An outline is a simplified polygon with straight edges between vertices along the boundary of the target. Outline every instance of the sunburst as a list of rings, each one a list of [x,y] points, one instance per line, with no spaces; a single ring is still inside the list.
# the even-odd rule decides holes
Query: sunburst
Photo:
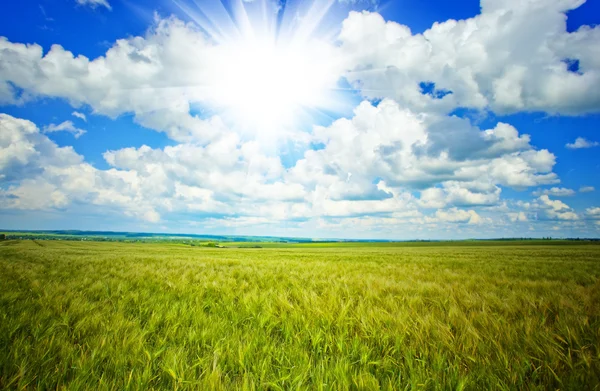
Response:
[[[209,52],[208,70],[202,86],[207,104],[227,121],[242,129],[270,137],[301,127],[323,113],[336,113],[347,109],[348,100],[339,85],[343,72],[343,60],[334,42],[335,32],[328,31],[324,22],[331,12],[334,1],[299,2],[295,4],[275,2],[268,0],[243,1],[235,0],[228,3],[218,2],[175,2],[209,37],[214,45]]]

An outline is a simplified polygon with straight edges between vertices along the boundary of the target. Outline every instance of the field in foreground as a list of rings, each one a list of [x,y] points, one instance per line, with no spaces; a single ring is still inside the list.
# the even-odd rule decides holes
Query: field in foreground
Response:
[[[0,389],[124,390],[129,389],[307,389],[474,389],[600,389],[600,246],[587,244],[544,245],[392,246],[303,247],[247,249],[194,247],[170,244],[137,244],[24,240],[0,242]]]

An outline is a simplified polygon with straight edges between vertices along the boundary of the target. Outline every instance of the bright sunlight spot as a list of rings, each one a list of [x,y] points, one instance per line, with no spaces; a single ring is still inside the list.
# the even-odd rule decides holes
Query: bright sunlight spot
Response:
[[[237,129],[250,133],[259,138],[275,138],[285,132],[296,131],[303,125],[316,123],[315,117],[348,111],[348,98],[341,95],[337,85],[343,74],[343,61],[330,32],[320,29],[319,25],[332,6],[332,1],[316,0],[312,2],[302,2],[295,5],[285,4],[286,13],[277,5],[268,1],[232,2],[228,10],[218,3],[179,4],[184,12],[201,27],[215,44],[209,54],[200,60],[203,68],[199,70],[200,88],[208,91],[209,105],[220,116]],[[208,73],[204,73],[207,61],[209,66]]]
[[[214,79],[213,83],[215,104],[236,121],[261,131],[271,133],[283,128],[293,127],[304,112],[327,106],[330,91],[335,85],[337,77],[334,64],[324,44],[315,46],[299,45],[289,45],[277,44],[269,40],[254,40],[250,39],[216,48],[217,54],[214,58]]]

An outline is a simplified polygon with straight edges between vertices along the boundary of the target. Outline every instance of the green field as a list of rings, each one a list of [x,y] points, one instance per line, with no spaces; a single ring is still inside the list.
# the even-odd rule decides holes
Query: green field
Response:
[[[8,240],[0,243],[0,389],[137,390],[162,389],[282,390],[503,389],[600,389],[600,245],[581,243],[531,243],[397,244],[289,245],[277,248],[211,248],[176,244],[60,241]]]

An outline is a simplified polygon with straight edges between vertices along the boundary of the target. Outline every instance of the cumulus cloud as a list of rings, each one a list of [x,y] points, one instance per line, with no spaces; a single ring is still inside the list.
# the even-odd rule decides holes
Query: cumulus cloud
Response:
[[[314,140],[324,146],[321,150],[310,150],[286,174],[290,181],[301,183],[307,188],[319,190],[318,194],[335,198],[359,198],[368,194],[379,198],[382,194],[399,195],[405,189],[422,189],[422,206],[437,208],[447,205],[490,205],[499,201],[500,186],[519,188],[543,184],[557,183],[558,179],[552,171],[556,158],[546,150],[536,150],[530,145],[528,136],[521,135],[509,125],[499,124],[496,128],[484,131],[470,125],[468,121],[453,117],[432,116],[422,117],[390,100],[384,100],[376,108],[367,101],[358,106],[352,119],[342,119],[335,122],[329,127],[317,127],[314,132]]]
[[[518,212],[514,213],[509,213],[508,215],[511,222],[525,222],[529,221],[528,217],[527,217],[526,213],[522,212]]]
[[[473,210],[466,210],[455,208],[452,208],[444,210],[437,210],[434,216],[430,217],[425,217],[425,221],[429,223],[435,223],[439,222],[444,223],[455,223],[478,224],[482,224],[486,222],[490,222],[490,220],[482,217]]]
[[[419,202],[420,206],[427,208],[440,208],[448,205],[459,206],[485,206],[498,204],[500,200],[501,188],[493,184],[482,182],[469,182],[447,181],[442,184],[440,188],[431,188],[421,191],[421,196]]]
[[[578,137],[573,143],[568,143],[564,146],[569,149],[579,149],[595,147],[599,145],[600,145],[600,142],[590,141],[582,137]]]
[[[456,206],[486,206],[498,204],[502,185],[542,184],[557,180],[551,171],[555,158],[545,150],[537,151],[530,145],[527,137],[504,125],[483,132],[465,122],[449,119],[449,127],[458,135],[467,132],[473,141],[470,151],[459,144],[447,144],[434,134],[443,118],[424,119],[390,101],[383,101],[377,108],[366,102],[359,106],[353,118],[338,120],[328,127],[317,127],[311,137],[325,146],[320,150],[307,150],[303,158],[290,168],[284,168],[279,157],[265,154],[256,141],[246,141],[234,132],[224,131],[209,144],[184,143],[159,149],[146,146],[108,151],[102,155],[111,168],[100,170],[88,164],[70,147],[60,148],[45,136],[33,123],[2,114],[2,179],[12,183],[4,193],[6,207],[25,209],[48,208],[65,208],[74,203],[115,208],[130,216],[152,222],[158,221],[164,214],[184,212],[205,215],[217,214],[229,218],[267,218],[273,221],[299,221],[318,218],[343,218],[380,215],[383,222],[405,223],[411,219],[417,224],[462,222],[479,224],[485,221],[476,211],[460,209]],[[418,207],[437,208],[434,217],[419,217]],[[420,199],[414,197],[410,189],[422,189]],[[520,164],[518,171],[504,170],[516,162]],[[53,130],[70,128],[56,125]]]
[[[156,19],[154,26],[143,36],[120,39],[102,56],[92,60],[55,45],[45,52],[38,44],[25,45],[0,38],[0,104],[22,104],[41,97],[65,98],[74,108],[114,118],[129,112],[138,124],[164,133],[178,144],[157,149],[146,146],[108,150],[102,155],[109,168],[104,171],[89,164],[71,148],[58,146],[43,133],[66,131],[77,137],[86,132],[68,121],[39,128],[34,123],[0,114],[0,194],[5,209],[67,209],[75,205],[88,205],[153,223],[184,212],[215,226],[244,227],[284,221],[330,228],[360,227],[367,230],[439,227],[455,225],[476,231],[478,225],[539,221],[566,222],[580,220],[580,215],[562,201],[549,198],[574,195],[574,190],[558,187],[534,190],[535,201],[516,203],[501,199],[505,188],[521,190],[560,183],[553,170],[557,159],[551,151],[534,147],[530,136],[503,122],[484,128],[450,113],[458,107],[493,111],[503,114],[526,111],[542,111],[553,114],[576,115],[600,111],[600,64],[596,45],[600,27],[583,27],[572,33],[566,32],[565,13],[582,3],[574,0],[482,1],[482,14],[467,20],[437,23],[423,34],[413,34],[406,26],[386,21],[377,13],[351,13],[342,26],[338,47],[331,46],[328,55],[339,59],[341,66],[333,70],[333,80],[342,75],[366,97],[379,99],[360,103],[352,115],[306,132],[283,135],[303,149],[298,160],[283,165],[279,156],[252,137],[233,129],[224,116],[196,115],[195,105],[210,107],[216,103],[204,87],[214,74],[215,43],[196,27],[173,18]],[[85,113],[73,111],[73,116],[86,122]],[[595,144],[579,137],[573,144]],[[583,186],[579,192],[594,190]]]
[[[76,0],[77,4],[85,6],[89,6],[93,8],[102,7],[104,7],[108,9],[108,10],[112,10],[112,8],[107,0]]]
[[[576,194],[574,190],[566,188],[553,187],[549,189],[539,189],[533,192],[532,194],[537,197],[543,195],[547,195],[551,196],[560,197],[572,196]]]
[[[74,203],[81,203],[93,206],[114,208],[129,216],[151,222],[159,222],[162,213],[188,212],[202,214],[234,215],[243,214],[280,220],[306,217],[309,212],[303,203],[306,193],[300,184],[286,183],[281,180],[283,169],[279,158],[262,154],[255,141],[242,141],[236,133],[228,132],[207,146],[185,143],[162,149],[153,149],[146,146],[104,152],[104,158],[111,168],[102,171],[88,164],[70,147],[61,148],[49,139],[31,122],[2,114],[0,120],[0,181],[9,185],[2,193],[5,208],[26,209],[64,208]]]
[[[42,47],[36,44],[27,45],[9,42],[6,38],[0,38],[0,85],[12,91],[12,97],[1,94],[8,103],[17,103],[18,99],[30,99],[47,96],[67,99],[75,108],[88,104],[95,113],[105,115],[113,118],[124,113],[134,113],[134,119],[143,126],[166,133],[170,138],[180,141],[199,140],[210,140],[224,127],[218,118],[201,119],[190,113],[191,102],[202,100],[203,92],[196,87],[204,83],[206,63],[211,45],[206,37],[195,28],[175,19],[160,20],[145,36],[119,40],[107,51],[106,55],[92,60],[80,55],[76,56],[59,45],[53,45],[45,55]],[[11,85],[18,86],[26,95],[17,95]]]
[[[40,97],[57,97],[66,99],[76,108],[88,104],[95,114],[101,114],[114,118],[125,113],[133,113],[135,121],[144,126],[167,134],[171,139],[181,142],[209,142],[227,129],[223,121],[234,115],[226,115],[225,103],[245,103],[236,101],[236,84],[230,80],[247,83],[246,79],[241,80],[238,60],[233,49],[219,45],[196,25],[184,22],[174,17],[162,19],[157,16],[154,24],[145,35],[118,40],[104,55],[94,59],[74,54],[59,45],[53,45],[46,54],[40,45],[13,43],[0,36],[0,101],[14,104]],[[304,58],[320,59],[309,74],[323,84],[335,83],[341,75],[336,47],[327,43],[311,41],[302,52]],[[198,105],[218,111],[220,115],[206,118],[190,112]],[[315,101],[324,97],[320,95],[309,97]],[[258,103],[251,108],[263,109]],[[258,63],[252,69],[261,69]],[[253,96],[243,96],[246,101]],[[270,116],[279,114],[271,111]],[[288,79],[295,79],[291,73]]]
[[[368,98],[390,97],[405,106],[425,111],[449,112],[458,106],[483,110],[488,109],[501,114],[541,111],[553,114],[576,115],[600,111],[600,90],[596,87],[600,82],[600,62],[595,43],[600,39],[600,27],[584,26],[572,33],[566,31],[566,12],[581,5],[581,0],[559,1],[532,0],[528,1],[483,1],[480,15],[464,20],[450,20],[435,24],[422,34],[412,34],[408,27],[385,19],[380,14],[368,12],[352,12],[344,22],[339,38],[348,61],[347,79]],[[433,92],[424,91],[423,86],[428,86]]]
[[[490,108],[500,113],[537,110],[571,115],[599,110],[600,91],[592,87],[598,83],[600,64],[592,49],[600,28],[584,28],[572,33],[565,32],[564,13],[578,4],[540,6],[540,0],[482,8],[482,14],[467,20],[438,23],[423,34],[412,35],[406,26],[386,21],[377,13],[351,13],[344,23],[339,38],[342,47],[315,45],[313,55],[336,59],[337,66],[329,70],[333,81],[343,75],[367,97],[395,99],[401,106],[417,112],[448,112],[457,107]],[[17,104],[45,96],[65,98],[76,108],[87,103],[95,113],[113,117],[132,112],[135,120],[143,126],[163,132],[176,141],[209,141],[226,128],[220,118],[202,118],[190,113],[193,104],[214,105],[215,92],[197,86],[210,86],[216,72],[224,70],[210,60],[218,57],[219,50],[215,43],[196,27],[173,18],[158,19],[145,35],[118,40],[103,56],[93,59],[75,55],[59,45],[53,45],[46,54],[40,45],[14,43],[0,37],[0,102]],[[570,72],[564,59],[578,58],[579,73]],[[423,83],[432,83],[435,93],[423,93]],[[497,143],[497,152],[519,146]],[[511,132],[510,127],[499,130],[489,138],[502,137],[501,131]],[[510,140],[526,146],[528,139]],[[452,92],[444,95],[440,91]]]
[[[76,139],[86,133],[86,131],[82,129],[75,127],[72,121],[68,120],[58,124],[52,124],[48,125],[43,128],[43,133],[63,132],[67,132],[72,134]]]
[[[600,218],[600,207],[592,207],[586,209],[586,215],[589,217],[596,219],[596,218]]]
[[[0,179],[4,182],[11,182],[41,174],[45,167],[52,167],[63,168],[75,165],[81,164],[83,160],[71,147],[59,147],[39,132],[38,128],[32,122],[15,118],[5,114],[0,114]]]
[[[593,50],[600,28],[583,27],[576,32],[566,33],[563,13],[579,5],[578,1],[561,4],[543,4],[541,0],[482,7],[482,14],[467,20],[437,23],[424,33],[413,35],[406,26],[386,21],[377,13],[351,13],[344,23],[339,38],[342,47],[316,45],[312,55],[338,59],[330,77],[334,81],[342,74],[367,97],[395,99],[400,105],[418,112],[449,112],[456,107],[489,108],[501,113],[539,110],[552,113],[575,114],[598,111],[600,91],[592,86],[598,85],[600,64]],[[23,45],[0,38],[0,101],[16,104],[42,95],[66,98],[76,107],[88,103],[95,112],[113,117],[130,112],[140,124],[167,134],[176,141],[209,140],[219,131],[219,119],[202,119],[190,113],[192,103],[211,104],[216,94],[198,86],[208,86],[222,68],[209,60],[218,57],[218,47],[196,27],[174,18],[158,19],[145,36],[118,40],[105,55],[92,60],[80,55],[76,56],[56,44],[45,54],[39,45]],[[571,72],[565,60],[577,58],[579,66],[578,72]],[[433,92],[423,93],[423,83],[432,85]]]
[[[536,201],[533,208],[538,208],[541,212],[542,217],[551,220],[578,220],[579,216],[566,204],[559,200],[554,200],[550,199],[548,195],[541,195]]]
[[[559,200],[554,200],[550,199],[547,195],[543,195],[538,198],[538,199],[542,204],[556,211],[566,210],[570,209],[568,205]]]
[[[592,186],[581,186],[579,190],[580,193],[585,193],[594,192],[595,190],[596,189]]]
[[[5,114],[0,114],[0,182],[6,186],[0,191],[0,196],[3,200],[3,208],[16,209],[29,209],[33,210],[65,208],[75,202],[95,206],[110,206],[120,208],[128,215],[143,219],[156,220],[157,215],[143,195],[139,194],[138,183],[135,173],[112,170],[98,170],[83,161],[83,157],[77,154],[72,147],[59,147],[49,139],[30,121],[15,118]]]

